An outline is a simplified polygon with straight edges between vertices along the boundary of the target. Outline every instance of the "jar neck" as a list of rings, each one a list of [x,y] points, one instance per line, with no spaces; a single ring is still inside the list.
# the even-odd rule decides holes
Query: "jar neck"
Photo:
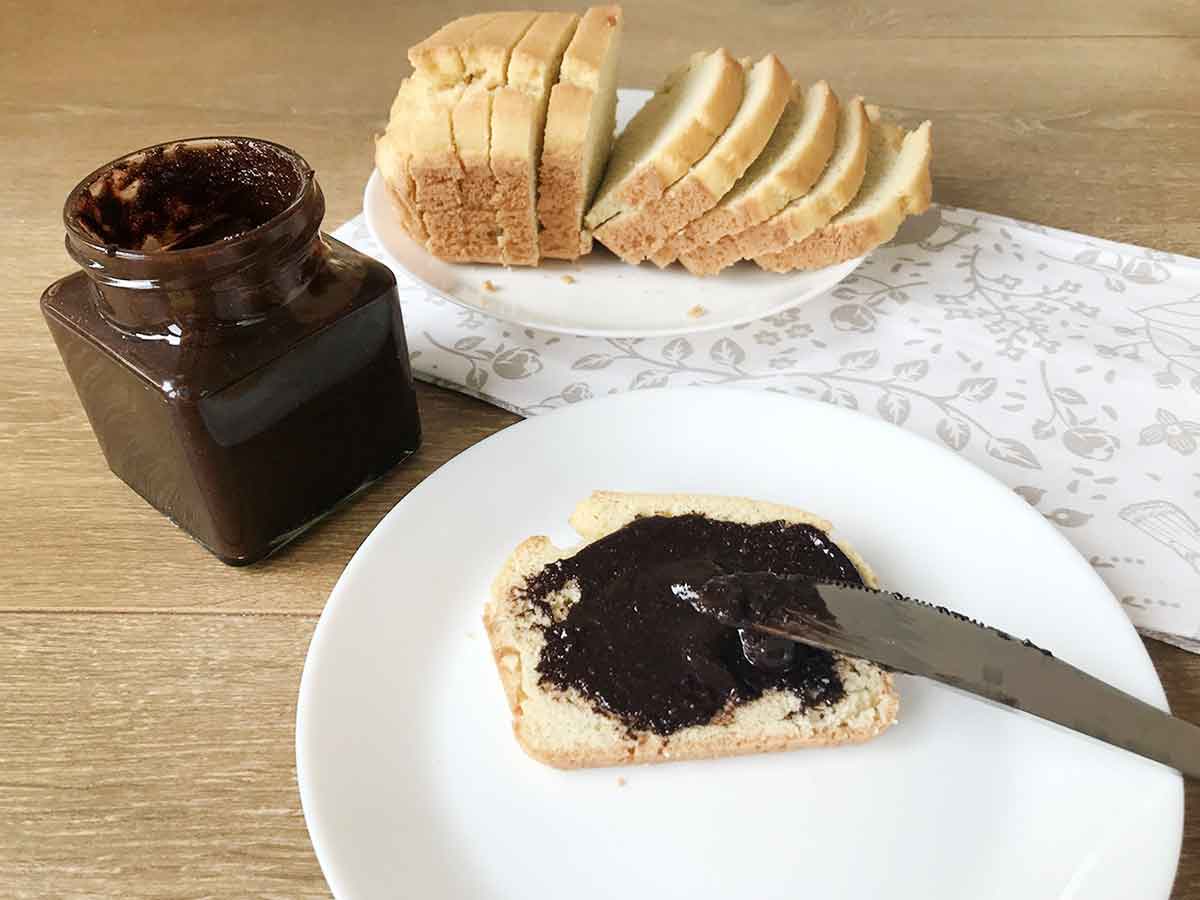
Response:
[[[131,251],[102,245],[78,230],[68,227],[65,248],[90,279],[98,312],[117,327],[134,332],[172,332],[178,334],[212,330],[224,325],[251,324],[286,304],[304,289],[322,266],[327,250],[319,231],[325,208],[323,194],[310,169],[305,176],[298,199],[272,220],[245,233],[210,244],[184,250]]]

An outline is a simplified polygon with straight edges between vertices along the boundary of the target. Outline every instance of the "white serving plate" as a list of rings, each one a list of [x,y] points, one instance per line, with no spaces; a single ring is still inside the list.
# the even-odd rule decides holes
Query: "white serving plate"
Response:
[[[317,856],[334,893],[341,898],[789,898],[798,897],[924,899],[1167,898],[1182,835],[1182,782],[1176,772],[1063,729],[922,680],[901,677],[901,721],[881,738],[860,746],[613,770],[558,772],[529,759],[517,747],[480,619],[491,579],[510,550],[527,535],[545,533],[564,545],[575,539],[565,519],[592,489],[716,492],[792,503],[827,516],[876,569],[883,583],[922,599],[945,604],[1051,649],[1064,659],[1160,707],[1165,698],[1147,654],[1118,604],[1084,559],[1025,501],[956,455],[896,427],[830,406],[760,392],[697,388],[636,393],[584,403],[510,427],[467,450],[422,482],[387,515],[347,565],[316,629],[303,675],[297,717],[297,768],[303,806]]]

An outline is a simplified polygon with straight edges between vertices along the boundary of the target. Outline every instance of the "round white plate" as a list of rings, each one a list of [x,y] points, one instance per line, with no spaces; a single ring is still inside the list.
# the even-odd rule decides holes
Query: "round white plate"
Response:
[[[622,769],[556,771],[527,758],[517,746],[480,618],[491,580],[509,551],[527,535],[546,533],[562,546],[575,538],[565,521],[575,504],[595,489],[714,492],[792,503],[829,517],[890,586],[928,601],[943,603],[1050,649],[1068,661],[1160,707],[1165,699],[1148,656],[1117,602],[1082,557],[1018,496],[950,452],[875,419],[814,402],[736,389],[695,388],[637,393],[593,401],[515,425],[473,446],[426,479],[388,514],[347,565],[317,626],[303,675],[297,717],[297,767],[302,802],[316,853],[334,893],[341,898],[751,898],[915,898],[923,899],[1167,898],[1182,838],[1182,780],[1174,771],[1058,727],[917,678],[900,678],[900,722],[877,740],[858,746]]]
[[[781,275],[764,271],[752,263],[740,263],[715,278],[695,278],[677,265],[662,271],[650,262],[630,267],[597,243],[594,252],[576,262],[547,260],[538,268],[446,263],[431,255],[404,233],[381,175],[376,169],[368,181],[363,200],[364,218],[371,236],[387,254],[389,265],[410,275],[434,293],[457,304],[526,327],[571,334],[604,337],[653,337],[714,330],[756,320],[811,299],[834,287],[861,263],[861,258],[819,270]],[[622,127],[650,95],[650,91],[622,90],[618,101],[618,124]],[[699,317],[690,312],[699,305],[706,311]],[[484,289],[488,281],[496,290]]]

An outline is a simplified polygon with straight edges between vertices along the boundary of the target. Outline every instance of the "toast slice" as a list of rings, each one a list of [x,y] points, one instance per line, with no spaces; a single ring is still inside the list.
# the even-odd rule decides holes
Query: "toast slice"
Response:
[[[828,534],[831,525],[818,517],[794,508],[739,498],[698,495],[661,495],[600,492],[581,503],[569,520],[584,542],[573,549],[558,549],[545,537],[530,537],[516,548],[495,580],[483,618],[520,746],[533,758],[561,769],[704,758],[860,742],[880,734],[896,720],[899,702],[891,676],[874,664],[834,655],[833,664],[845,691],[834,703],[808,705],[788,690],[770,690],[755,699],[731,706],[706,724],[688,726],[665,736],[652,731],[634,731],[572,689],[563,690],[543,684],[537,670],[551,615],[560,622],[579,597],[578,587],[570,584],[549,599],[550,614],[533,605],[525,595],[525,585],[547,567],[642,517],[698,515],[721,521],[746,524],[783,523],[810,526]],[[845,543],[834,541],[869,587],[877,584],[867,564]]]
[[[803,240],[777,252],[756,257],[755,262],[763,268],[775,272],[820,268],[858,257],[893,238],[905,217],[928,210],[932,193],[930,166],[932,152],[931,123],[927,121],[911,132],[881,120],[878,111],[872,107],[872,142],[863,183],[855,199],[827,225]]]
[[[588,8],[563,56],[558,82],[550,93],[538,180],[537,212],[541,230],[539,242],[541,256],[572,260],[591,251],[591,233],[583,227],[583,216],[597,188],[612,147],[617,96],[616,71],[623,18],[619,5]]]
[[[763,150],[776,127],[789,99],[792,79],[774,53],[763,58],[746,72],[744,96],[737,112],[728,126],[705,155],[659,197],[636,209],[618,214],[595,230],[595,237],[628,263],[638,263],[655,253],[672,235],[717,204]]]
[[[662,267],[678,258],[693,274],[713,275],[742,257],[731,236],[769,218],[793,200],[807,193],[817,181],[829,161],[837,139],[840,105],[837,97],[826,82],[820,80],[805,90],[796,85],[791,100],[765,149],[719,204],[676,235],[651,259]]]
[[[492,106],[491,139],[491,168],[497,184],[496,203],[500,258],[505,265],[536,265],[540,259],[537,214],[537,172],[542,151],[547,111],[551,89],[558,77],[564,53],[577,28],[579,17],[572,13],[553,12],[540,14],[515,49],[509,62],[506,85],[496,91]]]
[[[658,198],[708,151],[733,118],[742,99],[744,75],[741,65],[722,48],[712,52],[694,54],[688,63],[671,73],[656,93],[638,112],[614,143],[605,174],[592,205],[585,216],[585,226],[593,230],[619,213],[637,208]]]
[[[867,108],[860,97],[856,97],[844,107],[839,118],[837,142],[832,157],[821,176],[808,193],[792,201],[776,214],[757,225],[735,234],[733,239],[742,258],[749,258],[782,249],[805,238],[829,222],[831,218],[847,206],[857,193],[864,177],[871,130]]]

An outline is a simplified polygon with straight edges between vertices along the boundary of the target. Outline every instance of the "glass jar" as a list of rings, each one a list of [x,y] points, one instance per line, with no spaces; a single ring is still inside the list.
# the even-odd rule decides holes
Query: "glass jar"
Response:
[[[291,149],[263,140],[220,137],[178,141],[140,150],[96,170],[72,191],[64,209],[67,251],[83,269],[49,286],[41,300],[43,314],[110,468],[134,490],[227,564],[240,565],[260,559],[294,538],[418,449],[421,431],[395,280],[389,268],[320,232],[325,200],[311,167]]]

